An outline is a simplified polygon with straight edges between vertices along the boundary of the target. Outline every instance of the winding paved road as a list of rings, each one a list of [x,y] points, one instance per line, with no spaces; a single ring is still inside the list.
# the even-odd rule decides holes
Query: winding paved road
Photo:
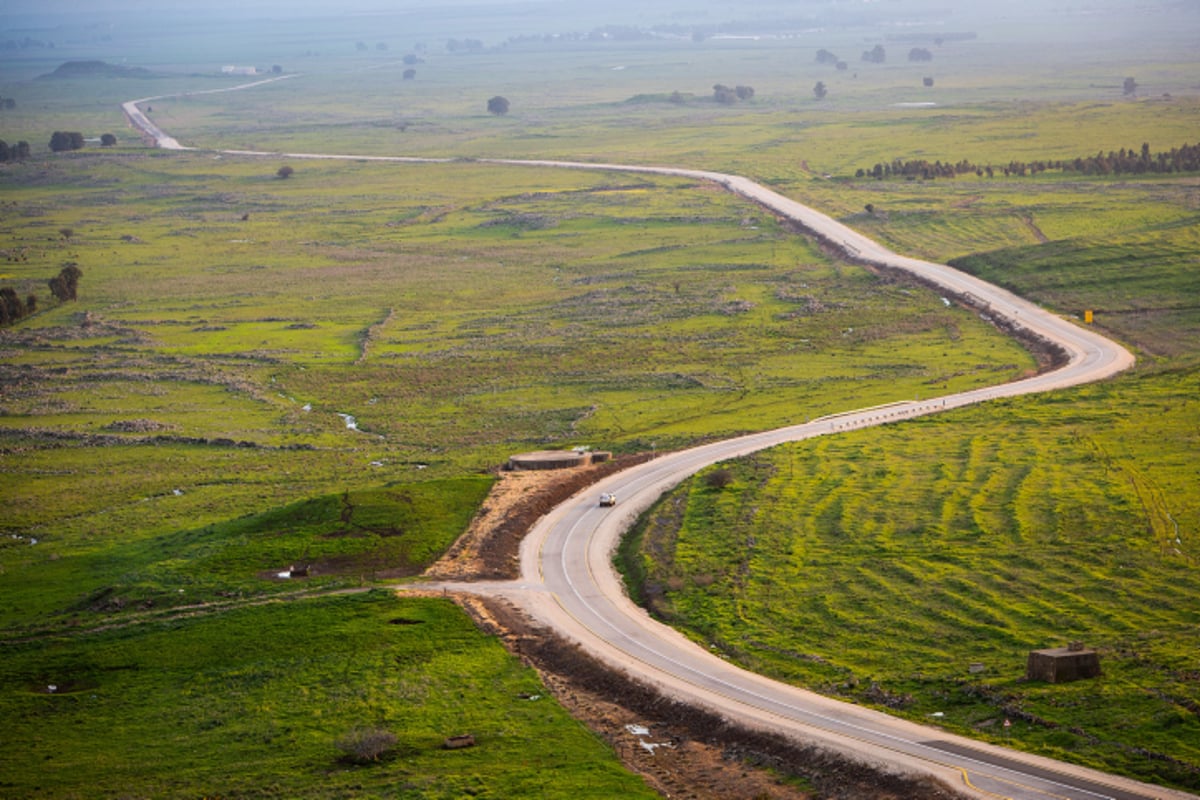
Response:
[[[1134,365],[1133,356],[1118,344],[1055,315],[1011,293],[949,267],[896,254],[829,217],[740,176],[699,170],[555,161],[480,159],[481,163],[659,174],[713,182],[792,221],[863,262],[907,271],[955,296],[967,298],[992,318],[1058,345],[1066,356],[1063,366],[1023,380],[922,401],[903,402],[820,418],[807,423],[723,441],[670,454],[610,477],[567,501],[539,521],[522,546],[521,579],[515,582],[442,584],[445,588],[507,597],[524,607],[530,614],[635,677],[750,726],[779,732],[801,741],[820,744],[888,769],[932,775],[979,797],[1007,797],[1021,800],[1186,798],[1194,796],[959,737],[785,685],[735,667],[654,620],[627,598],[610,560],[622,532],[664,492],[704,466],[780,444],[872,425],[887,424],[997,398],[1048,391],[1107,378]],[[166,96],[126,102],[123,107],[130,122],[162,148],[190,150],[158,128],[138,106]],[[238,151],[218,151],[233,155],[423,163],[447,162],[451,159]],[[612,490],[622,501],[614,508],[598,507],[598,494]],[[229,91],[270,82],[260,81],[219,91]]]

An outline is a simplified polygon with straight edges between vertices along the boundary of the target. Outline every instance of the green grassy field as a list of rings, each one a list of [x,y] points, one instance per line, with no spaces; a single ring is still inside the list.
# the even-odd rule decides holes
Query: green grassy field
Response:
[[[541,688],[446,605],[374,596],[267,602],[415,573],[461,531],[489,484],[480,474],[519,449],[591,444],[623,451],[663,449],[855,407],[987,385],[1027,373],[1034,359],[965,309],[946,307],[935,293],[836,261],[759,210],[704,184],[656,177],[483,166],[473,156],[548,157],[678,165],[740,172],[826,211],[903,252],[954,262],[1070,315],[1095,308],[1098,324],[1139,351],[1137,371],[1109,383],[775,451],[734,467],[739,480],[719,494],[695,482],[667,501],[642,557],[655,608],[734,658],[837,694],[1003,741],[996,720],[1014,717],[1010,743],[1158,781],[1194,787],[1196,570],[1197,183],[1195,177],[961,179],[931,182],[857,181],[854,170],[897,157],[1002,163],[1193,143],[1200,123],[1188,26],[1157,26],[1148,50],[1053,46],[1054,30],[947,45],[935,57],[936,88],[919,85],[930,66],[891,61],[841,74],[812,63],[818,46],[855,58],[862,42],[854,32],[778,39],[519,46],[453,55],[431,45],[411,82],[400,78],[408,43],[360,54],[353,43],[391,35],[346,24],[293,29],[269,48],[250,26],[207,50],[199,26],[190,40],[123,28],[115,43],[161,71],[155,79],[25,81],[74,55],[111,58],[104,43],[0,58],[0,96],[18,99],[0,118],[0,138],[32,142],[36,158],[0,169],[0,284],[43,296],[40,314],[0,333],[0,616],[4,718],[32,750],[10,752],[0,794],[81,797],[111,778],[155,796],[178,771],[180,796],[569,796],[623,796],[640,790],[602,747],[547,704],[512,701]],[[300,76],[251,90],[154,100],[154,119],[183,142],[200,146],[464,158],[452,164],[409,165],[149,152],[123,126],[119,101],[236,86],[215,68],[249,53]],[[1019,682],[1025,650],[1078,637],[1101,648],[1107,671],[1101,683],[1051,688]],[[380,768],[340,766],[333,741],[359,723],[400,732],[401,752]],[[118,133],[118,147],[50,156],[44,144],[55,129]],[[83,269],[78,302],[54,306],[45,282],[69,261]],[[456,762],[437,745],[467,725],[486,742]],[[754,100],[725,108],[709,99],[714,82],[754,85]],[[486,114],[485,99],[500,92],[513,101],[505,118]],[[308,579],[283,581],[277,573],[299,563],[318,565]],[[1122,99],[1121,77],[1134,74],[1147,89]],[[429,650],[441,637],[462,647],[442,658]],[[831,87],[825,102],[810,93],[819,78]],[[263,653],[244,645],[265,630]]]
[[[478,632],[455,605],[443,600],[398,599],[384,592],[247,607],[94,633],[6,643],[0,670],[5,690],[0,694],[9,745],[0,758],[0,795],[7,797],[254,797],[258,798],[423,797],[656,797],[641,781],[624,770],[598,739],[547,697],[537,675],[509,656],[497,641]],[[394,747],[376,763],[357,765],[344,761],[338,739],[359,727],[387,729],[398,737]],[[444,739],[466,733],[475,736],[475,748],[443,750]]]

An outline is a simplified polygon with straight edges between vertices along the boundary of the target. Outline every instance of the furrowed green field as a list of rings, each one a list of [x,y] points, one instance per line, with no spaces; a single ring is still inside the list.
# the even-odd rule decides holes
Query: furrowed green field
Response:
[[[1001,743],[1189,789],[1200,787],[1195,653],[1200,615],[1200,498],[1195,491],[1200,414],[1198,365],[1197,184],[1194,180],[1070,181],[1047,177],[990,188],[972,176],[967,180],[826,185],[812,193],[853,208],[853,196],[873,198],[876,211],[856,214],[858,227],[904,251],[939,258],[1075,316],[1092,308],[1101,327],[1137,348],[1141,363],[1134,373],[1099,386],[1000,403],[870,432],[785,447],[719,468],[731,470],[734,482],[719,489],[703,474],[664,499],[626,544],[620,559],[631,588],[655,613],[742,664],[799,684]],[[1097,680],[1057,686],[1023,680],[1027,651],[1081,641],[1100,650],[1105,675]]]
[[[486,473],[518,450],[588,444],[624,452],[662,450],[863,406],[996,384],[1035,370],[1035,358],[978,317],[920,286],[844,263],[758,209],[709,185],[673,178],[484,165],[472,157],[563,158],[737,171],[827,212],[904,253],[948,261],[1070,316],[1095,309],[1097,325],[1138,352],[1139,367],[1107,383],[774,450],[729,466],[735,481],[718,491],[701,476],[662,502],[624,553],[637,595],[692,636],[759,670],[968,734],[1172,785],[1200,787],[1196,678],[1200,504],[1196,490],[1200,183],[1194,176],[975,178],[915,181],[856,179],[854,171],[896,158],[996,163],[1195,144],[1200,121],[1189,27],[1157,25],[1146,53],[1056,48],[1052,26],[1021,41],[948,42],[936,55],[937,87],[920,86],[928,64],[854,65],[853,75],[812,63],[818,46],[857,56],[855,32],[783,39],[519,45],[461,54],[425,49],[414,80],[401,79],[407,44],[361,54],[353,45],[394,35],[339,25],[293,29],[259,54],[298,76],[244,91],[175,96],[240,84],[206,62],[237,63],[258,40],[250,29],[209,44],[137,28],[136,49],[157,77],[30,82],[72,52],[4,55],[0,138],[33,142],[36,158],[0,168],[0,284],[39,297],[38,313],[0,331],[0,709],[8,734],[0,796],[74,797],[127,791],[140,796],[638,796],[642,782],[622,772],[613,753],[546,698],[539,681],[445,603],[369,594],[329,596],[418,575],[465,527],[492,483]],[[124,127],[119,102],[157,95],[151,117],[189,146],[452,158],[452,164],[407,164],[149,151]],[[1097,681],[1054,687],[1021,681],[1027,650],[1077,639],[1100,649],[1106,674]],[[339,759],[338,738],[364,725],[400,735],[381,765],[354,767]],[[47,154],[50,130],[117,133],[117,147]],[[82,269],[77,302],[55,304],[46,282],[70,262]],[[711,100],[712,83],[753,84],[754,99],[726,107]],[[444,737],[471,731],[480,746],[461,753],[440,750]],[[486,98],[499,92],[513,101],[506,117],[486,114]],[[1122,99],[1121,78],[1132,73],[1150,89]]]

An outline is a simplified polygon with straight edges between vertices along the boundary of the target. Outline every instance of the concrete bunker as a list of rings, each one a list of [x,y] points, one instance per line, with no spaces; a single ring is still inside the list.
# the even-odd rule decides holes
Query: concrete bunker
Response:
[[[1098,677],[1101,673],[1099,654],[1093,649],[1087,648],[1080,642],[1072,642],[1066,647],[1055,648],[1031,651],[1028,657],[1026,679],[1055,683],[1062,683]]]

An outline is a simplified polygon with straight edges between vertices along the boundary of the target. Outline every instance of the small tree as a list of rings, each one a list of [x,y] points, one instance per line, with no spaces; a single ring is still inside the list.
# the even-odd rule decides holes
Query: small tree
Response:
[[[822,81],[818,81],[813,88],[814,95],[817,100],[821,100],[825,98],[827,94],[827,90],[826,86]]]
[[[734,90],[736,95],[739,100],[749,100],[753,98],[755,94],[755,91],[751,86],[739,85]]]
[[[59,233],[65,241],[71,239],[74,233],[73,229],[69,227],[63,227],[58,230]]]
[[[404,69],[403,76],[403,80],[413,80],[416,75],[416,70],[412,68]]]
[[[0,306],[4,307],[4,322],[14,322],[25,316],[26,312],[26,307],[21,301],[15,289],[8,287],[4,287],[0,289]]]
[[[101,145],[107,147],[115,145],[117,142],[117,138],[112,133],[106,133],[101,136]]]
[[[1123,94],[1126,96],[1134,96],[1138,87],[1136,80],[1132,77],[1125,77],[1123,85]]]
[[[336,747],[343,752],[343,758],[354,763],[364,764],[376,762],[394,747],[397,741],[397,735],[385,729],[376,727],[358,727],[338,738],[335,743]]]
[[[283,70],[281,65],[276,64],[272,66],[271,70],[272,74],[276,75],[280,75]]]
[[[68,263],[60,272],[58,277],[62,280],[66,295],[66,299],[73,301],[77,299],[77,288],[78,282],[83,273],[74,263]]]
[[[499,116],[507,114],[510,108],[510,104],[507,98],[498,95],[491,98],[487,101],[487,109],[489,113]]]
[[[839,60],[837,56],[829,50],[823,48],[817,51],[816,58],[817,63],[826,64],[836,64]]]
[[[284,165],[279,168],[276,173],[277,177],[286,180],[294,173],[294,169],[288,165]]]
[[[928,76],[923,78],[923,85],[928,88],[934,86],[934,78]]]
[[[61,276],[55,276],[48,281],[49,288],[54,298],[61,302],[65,302],[70,299],[68,289],[65,282]]]

